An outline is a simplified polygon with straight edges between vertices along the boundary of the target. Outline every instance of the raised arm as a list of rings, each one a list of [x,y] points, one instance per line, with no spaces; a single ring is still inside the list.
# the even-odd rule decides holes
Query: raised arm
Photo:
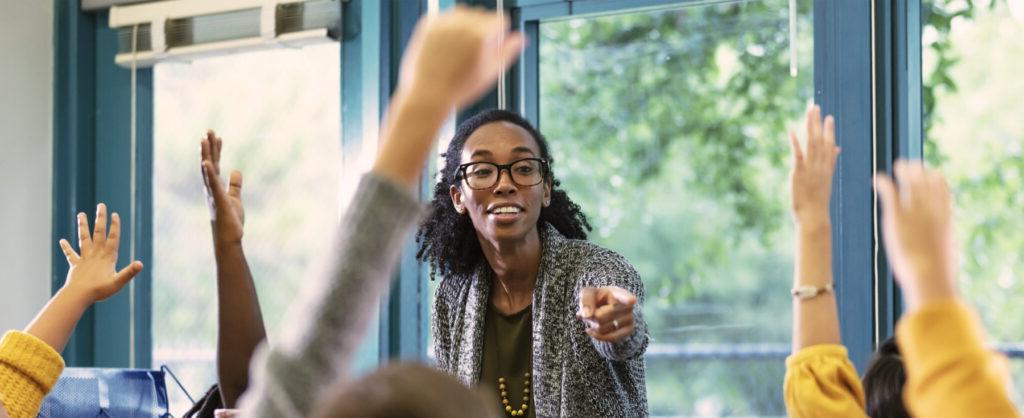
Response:
[[[834,119],[830,116],[822,119],[819,106],[813,106],[806,114],[806,143],[802,148],[795,134],[789,133],[793,158],[790,180],[791,206],[795,229],[796,247],[794,253],[792,354],[786,361],[786,374],[784,382],[784,398],[789,416],[795,418],[866,418],[864,411],[865,398],[860,380],[841,342],[836,300],[832,287],[833,279],[829,206],[833,173],[839,151],[835,140]]]
[[[224,405],[229,408],[234,407],[238,399],[248,386],[248,377],[250,361],[258,345],[266,339],[266,332],[252,275],[243,250],[242,242],[244,219],[244,209],[241,197],[242,175],[237,169],[230,173],[227,191],[223,185],[220,176],[220,159],[223,142],[211,129],[201,141],[201,161],[203,177],[211,219],[214,251],[216,263],[218,316],[217,339],[217,369],[219,386]]]
[[[244,415],[264,417],[296,417],[308,415],[316,399],[331,382],[346,377],[349,365],[372,320],[378,302],[385,293],[403,244],[419,220],[421,207],[410,192],[418,181],[440,127],[452,108],[468,104],[493,84],[499,73],[517,57],[524,43],[521,35],[507,33],[508,23],[492,13],[457,7],[455,11],[421,19],[410,41],[403,61],[400,83],[385,118],[381,149],[371,174],[364,177],[337,230],[332,253],[334,257],[322,274],[311,277],[288,313],[289,332],[267,352],[261,350],[254,368],[253,385],[241,402]],[[498,43],[504,33],[505,45]]]
[[[116,293],[141,271],[142,263],[135,261],[119,271],[115,270],[119,245],[120,220],[116,212],[111,218],[108,237],[106,206],[98,205],[94,232],[90,233],[88,221],[84,213],[78,214],[79,244],[80,252],[76,252],[66,240],[60,240],[60,245],[70,265],[70,270],[62,287],[23,332],[9,331],[0,342],[0,400],[4,404],[0,408],[0,417],[6,417],[8,412],[15,417],[33,417],[37,414],[43,398],[53,388],[65,365],[59,354],[86,309],[94,303],[108,298]]]
[[[895,166],[896,183],[884,176],[876,176],[876,186],[883,208],[882,222],[886,253],[906,302],[906,312],[897,327],[896,339],[907,369],[907,380],[904,390],[905,403],[911,415],[923,417],[1018,417],[1018,412],[1009,396],[1004,376],[993,362],[994,358],[985,346],[983,329],[972,309],[962,302],[956,284],[958,254],[953,232],[951,195],[942,173],[923,167],[922,163],[899,161]]]
[[[793,323],[792,349],[795,354],[805,347],[822,344],[840,344],[840,327],[834,293],[828,289],[833,285],[830,217],[829,210],[833,172],[839,152],[835,142],[834,119],[830,116],[822,120],[819,106],[815,105],[806,114],[807,144],[802,148],[795,134],[790,132],[793,160],[790,181],[791,197],[796,243],[794,266],[793,288],[807,296],[795,295],[793,301]]]

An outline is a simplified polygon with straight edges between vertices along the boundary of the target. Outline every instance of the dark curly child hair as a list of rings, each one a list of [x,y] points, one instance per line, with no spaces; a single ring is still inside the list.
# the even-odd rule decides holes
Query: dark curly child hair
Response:
[[[572,239],[586,239],[590,224],[578,204],[574,203],[563,190],[558,189],[560,182],[555,178],[552,170],[553,162],[546,139],[526,120],[515,113],[503,110],[491,109],[482,112],[463,122],[458,128],[446,151],[441,155],[445,162],[435,187],[431,207],[431,215],[420,225],[416,240],[419,245],[417,260],[429,262],[432,268],[431,279],[437,274],[444,276],[453,275],[468,277],[485,259],[469,214],[460,214],[454,210],[449,193],[450,186],[459,186],[460,180],[457,175],[462,150],[468,138],[479,128],[487,124],[497,122],[508,122],[523,128],[534,138],[540,150],[541,158],[549,162],[545,180],[552,188],[550,204],[541,210],[538,225],[550,224],[566,237]]]

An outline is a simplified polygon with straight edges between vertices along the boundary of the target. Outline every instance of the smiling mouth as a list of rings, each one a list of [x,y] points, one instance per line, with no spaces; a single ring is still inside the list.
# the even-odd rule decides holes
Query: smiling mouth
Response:
[[[501,215],[504,214],[517,214],[522,212],[522,209],[514,206],[504,206],[489,210],[488,213]]]

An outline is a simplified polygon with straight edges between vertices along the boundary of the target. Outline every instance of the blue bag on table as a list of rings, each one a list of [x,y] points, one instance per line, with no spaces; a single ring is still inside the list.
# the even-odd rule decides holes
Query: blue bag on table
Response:
[[[155,370],[91,368],[66,368],[53,389],[44,400],[38,417],[51,418],[80,417],[84,418],[99,417],[130,418],[139,417],[170,417],[168,400],[163,371]]]

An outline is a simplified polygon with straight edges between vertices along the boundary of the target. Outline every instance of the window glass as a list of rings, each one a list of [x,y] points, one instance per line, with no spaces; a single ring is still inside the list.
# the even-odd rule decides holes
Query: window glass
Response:
[[[785,416],[782,385],[791,332],[792,229],[788,211],[789,146],[786,131],[800,126],[797,120],[813,98],[813,33],[811,1],[797,1],[796,38],[790,38],[788,0],[711,3],[673,9],[554,21],[540,24],[540,128],[552,145],[554,172],[571,198],[580,204],[594,227],[589,239],[628,257],[644,280],[647,296],[643,311],[653,338],[647,354],[647,385],[651,414],[658,416]],[[796,48],[796,72],[791,72],[790,48]]]
[[[922,51],[925,143],[924,148],[925,159],[931,164],[940,167],[947,177],[954,194],[956,234],[961,244],[959,287],[978,310],[991,341],[1013,358],[1011,363],[1019,402],[1024,380],[1024,281],[1024,209],[1024,138],[1024,79],[1020,75],[1024,58],[1024,0],[957,1],[940,0],[923,4]]]
[[[146,265],[153,267],[153,367],[168,364],[195,399],[216,382],[215,356],[217,321],[216,277],[209,218],[200,172],[199,142],[207,128],[214,128],[223,139],[222,177],[233,168],[244,172],[242,196],[246,211],[243,244],[256,284],[270,340],[281,331],[283,313],[295,296],[312,261],[328,246],[330,238],[324,226],[334,226],[338,211],[340,151],[340,54],[338,45],[333,43],[294,49],[279,49],[197,60],[190,63],[161,63],[154,69],[154,260]],[[172,412],[179,417],[191,404],[169,380]]]

